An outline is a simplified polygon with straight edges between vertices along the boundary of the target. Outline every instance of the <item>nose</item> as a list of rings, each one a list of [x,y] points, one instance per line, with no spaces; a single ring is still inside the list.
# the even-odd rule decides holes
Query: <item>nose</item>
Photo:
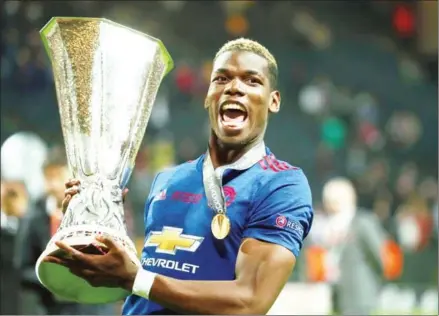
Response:
[[[237,79],[232,79],[227,85],[224,93],[227,95],[234,95],[243,96],[244,94],[241,82]]]

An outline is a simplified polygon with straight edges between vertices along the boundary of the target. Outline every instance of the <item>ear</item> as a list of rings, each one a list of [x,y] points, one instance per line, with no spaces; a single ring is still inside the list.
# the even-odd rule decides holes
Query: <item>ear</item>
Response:
[[[268,108],[270,113],[278,113],[280,109],[281,97],[280,92],[277,90],[273,91],[272,91],[270,95],[270,103]]]

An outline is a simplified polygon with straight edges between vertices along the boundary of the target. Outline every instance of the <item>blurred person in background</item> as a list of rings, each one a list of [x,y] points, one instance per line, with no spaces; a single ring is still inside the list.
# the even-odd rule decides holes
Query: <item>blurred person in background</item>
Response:
[[[321,258],[321,262],[316,263],[314,258],[310,258],[308,269],[313,269],[309,275],[313,281],[326,281],[333,284],[335,310],[342,315],[371,315],[376,309],[378,305],[378,295],[383,276],[392,277],[399,274],[400,267],[394,265],[401,260],[398,252],[395,253],[395,244],[391,243],[378,218],[374,213],[361,209],[357,205],[357,195],[351,182],[347,178],[338,177],[330,180],[324,185],[322,198],[325,216],[316,221],[316,229],[310,233],[313,246],[309,247],[308,257],[313,253]]]
[[[427,202],[424,198],[417,194],[412,194],[408,199],[397,208],[396,213],[396,229],[398,241],[404,250],[408,252],[416,252],[421,251],[430,244],[434,233],[433,213],[428,206]]]
[[[1,276],[0,289],[0,314],[4,315],[11,314],[19,314],[19,300],[20,296],[19,293],[20,289],[18,280],[19,278],[19,272],[14,263],[14,256],[16,237],[18,230],[20,220],[27,211],[29,198],[24,183],[17,181],[10,181],[3,179],[1,181],[1,194],[0,198],[1,212],[1,245],[0,272]]]
[[[18,234],[16,261],[21,274],[22,300],[25,304],[21,304],[22,310],[19,312],[26,315],[38,314],[45,315],[65,315],[69,314],[74,315],[99,314],[100,306],[86,305],[60,301],[40,283],[35,272],[35,265],[39,256],[45,249],[50,239],[57,231],[62,219],[63,214],[61,210],[61,205],[64,194],[64,182],[69,178],[69,172],[65,153],[63,147],[54,147],[48,154],[47,158],[43,166],[45,190],[45,195],[35,202],[27,216],[24,219]]]

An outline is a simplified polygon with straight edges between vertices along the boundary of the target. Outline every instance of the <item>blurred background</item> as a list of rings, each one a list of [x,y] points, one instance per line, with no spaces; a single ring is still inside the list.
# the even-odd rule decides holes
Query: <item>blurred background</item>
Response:
[[[438,167],[438,77],[437,50],[438,44],[437,1],[216,1],[98,1],[4,1],[2,5],[1,80],[1,207],[2,211],[1,286],[2,314],[95,314],[108,315],[120,312],[120,305],[80,306],[59,301],[40,287],[32,268],[60,221],[59,202],[62,198],[65,180],[69,177],[51,68],[38,32],[52,16],[77,16],[104,17],[161,38],[175,60],[175,68],[165,79],[160,89],[130,183],[126,214],[130,232],[141,248],[143,241],[143,205],[155,173],[165,167],[196,158],[205,150],[209,130],[207,117],[202,106],[209,82],[213,56],[226,41],[240,37],[255,39],[267,47],[277,58],[280,75],[279,84],[283,99],[281,114],[271,118],[265,142],[278,157],[304,169],[313,191],[316,219],[295,271],[271,312],[279,314],[331,314],[361,311],[365,313],[438,314],[438,186],[437,181]],[[361,233],[366,243],[381,234],[386,237],[377,240],[379,255],[373,256],[372,246],[353,245],[349,238],[356,229],[352,224],[340,224],[342,215],[327,212],[321,191],[330,178],[344,176],[354,183],[360,212],[370,223]],[[354,306],[346,307],[345,301],[351,301]],[[357,302],[351,295],[364,298]]]

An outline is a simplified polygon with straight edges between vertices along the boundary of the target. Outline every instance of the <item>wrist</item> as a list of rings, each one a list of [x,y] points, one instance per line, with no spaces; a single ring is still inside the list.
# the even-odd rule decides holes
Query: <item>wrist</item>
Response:
[[[120,287],[128,291],[128,292],[132,292],[133,285],[137,274],[140,269],[141,271],[142,267],[141,266],[136,264],[133,261],[133,263],[127,266],[126,268],[127,268],[125,272],[121,277],[120,282]]]
[[[142,269],[144,268],[139,268],[134,278],[131,283],[131,287],[129,289],[132,293],[136,295],[144,298],[149,299],[150,292],[154,282],[156,275],[157,274],[152,272]]]
[[[123,279],[121,287],[128,291],[128,292],[132,292],[133,287],[136,276],[138,272],[138,270],[131,272],[127,277]],[[141,269],[140,267],[139,270]]]

